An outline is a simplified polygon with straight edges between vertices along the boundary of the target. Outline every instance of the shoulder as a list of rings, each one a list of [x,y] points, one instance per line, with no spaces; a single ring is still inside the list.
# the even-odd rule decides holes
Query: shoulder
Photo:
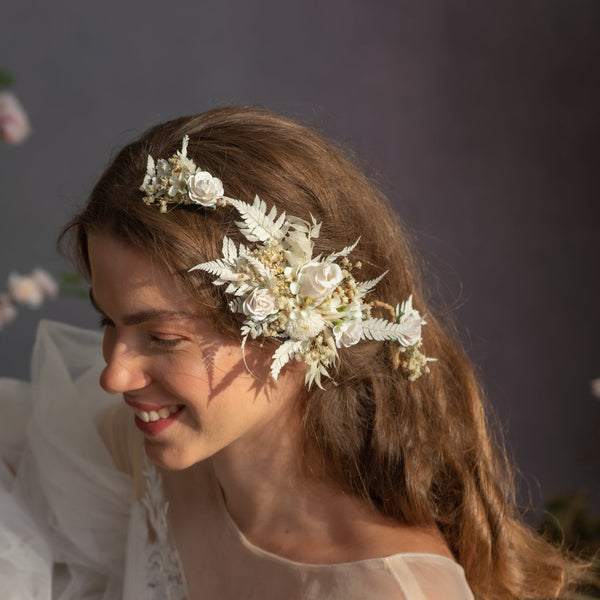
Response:
[[[429,527],[410,526],[386,519],[375,519],[370,523],[363,523],[359,533],[362,549],[372,556],[380,556],[383,564],[393,577],[396,586],[401,592],[400,598],[408,600],[473,600],[473,596],[467,582],[463,568],[456,562],[442,534],[435,526]]]
[[[403,524],[393,519],[372,512],[364,514],[363,518],[354,520],[350,526],[355,538],[357,548],[361,548],[365,555],[357,558],[380,557],[398,554],[437,555],[454,562],[454,557],[438,527],[432,526],[428,527]]]
[[[390,556],[383,559],[393,575],[406,600],[473,600],[473,596],[466,579],[464,571],[460,565],[451,559],[441,555],[424,553],[404,553]]]
[[[383,554],[433,555],[438,556],[454,561],[453,555],[440,531],[435,527],[423,527],[403,525],[394,522],[391,525],[387,523],[382,525],[379,529],[379,535],[380,543],[385,546],[386,551],[381,553]]]

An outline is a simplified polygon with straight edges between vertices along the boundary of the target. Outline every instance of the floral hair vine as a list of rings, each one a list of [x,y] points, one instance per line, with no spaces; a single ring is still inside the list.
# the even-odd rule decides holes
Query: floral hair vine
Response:
[[[275,206],[268,213],[266,203],[257,196],[252,204],[226,197],[220,180],[199,169],[187,155],[188,137],[184,136],[181,150],[167,160],[148,157],[147,172],[140,190],[146,194],[143,200],[149,205],[156,204],[166,213],[168,204],[193,204],[215,208],[228,205],[236,208],[243,219],[235,224],[253,248],[223,237],[222,258],[193,266],[190,271],[201,270],[215,276],[214,285],[226,285],[225,293],[234,297],[229,304],[231,311],[246,316],[241,328],[243,350],[249,337],[255,340],[258,336],[279,338],[283,341],[272,356],[271,374],[275,381],[286,363],[292,359],[305,362],[307,366],[305,381],[309,388],[313,383],[322,388],[321,377],[330,377],[329,369],[337,362],[339,348],[352,346],[362,340],[395,341],[398,345],[394,363],[412,382],[429,370],[426,363],[436,359],[427,358],[419,351],[422,344],[421,329],[426,322],[412,304],[412,296],[394,308],[382,302],[365,303],[364,298],[387,273],[371,280],[358,282],[351,272],[361,267],[359,262],[351,263],[348,257],[360,240],[338,252],[313,257],[313,240],[319,237],[321,225],[311,216],[311,222],[283,213],[279,215]],[[392,320],[371,317],[372,306],[388,308]]]

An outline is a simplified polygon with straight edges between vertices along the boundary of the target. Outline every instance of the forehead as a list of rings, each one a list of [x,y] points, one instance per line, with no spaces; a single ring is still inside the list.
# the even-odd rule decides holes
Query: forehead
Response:
[[[88,236],[88,251],[91,273],[91,280],[94,299],[104,309],[104,304],[129,305],[135,303],[140,304],[140,308],[168,308],[182,310],[190,308],[191,299],[182,292],[174,275],[140,250],[109,235],[95,233]]]

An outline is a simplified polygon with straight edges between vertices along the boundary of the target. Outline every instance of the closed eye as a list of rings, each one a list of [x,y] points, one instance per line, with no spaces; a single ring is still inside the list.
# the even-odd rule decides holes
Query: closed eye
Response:
[[[163,338],[152,335],[150,336],[151,345],[158,348],[163,349],[168,349],[173,348],[184,340],[181,338]]]
[[[105,316],[100,316],[98,323],[99,328],[114,327],[114,322],[107,317]]]

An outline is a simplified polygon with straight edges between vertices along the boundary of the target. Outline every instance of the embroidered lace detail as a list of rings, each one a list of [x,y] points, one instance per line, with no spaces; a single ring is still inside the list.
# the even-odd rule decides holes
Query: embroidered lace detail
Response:
[[[177,554],[169,542],[167,517],[168,505],[164,497],[161,475],[144,455],[143,475],[145,479],[146,489],[140,501],[148,526],[148,533],[145,554],[145,582],[149,600],[186,600],[186,595]]]

